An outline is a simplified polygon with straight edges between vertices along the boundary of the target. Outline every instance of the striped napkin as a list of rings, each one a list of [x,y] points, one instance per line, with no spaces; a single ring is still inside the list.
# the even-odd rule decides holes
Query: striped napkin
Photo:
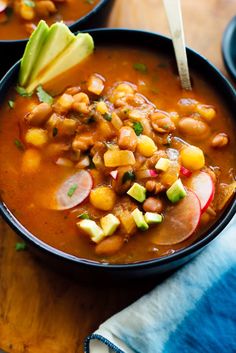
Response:
[[[159,285],[149,293],[119,313],[113,316],[102,324],[97,331],[87,338],[85,342],[85,353],[92,353],[205,353],[236,353],[236,215],[224,232],[193,260]]]

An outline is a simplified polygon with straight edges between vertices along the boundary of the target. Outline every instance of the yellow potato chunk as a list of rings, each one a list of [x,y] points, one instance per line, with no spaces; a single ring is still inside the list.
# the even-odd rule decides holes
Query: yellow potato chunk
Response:
[[[32,128],[28,130],[25,136],[25,140],[27,143],[32,145],[36,147],[42,147],[48,140],[48,138],[47,131],[39,128]]]
[[[36,173],[39,169],[39,168],[41,161],[41,155],[39,151],[35,149],[29,148],[31,149],[27,149],[24,153],[22,161],[22,166],[21,166],[23,174],[24,173]]]
[[[204,167],[205,163],[205,159],[203,151],[199,148],[195,146],[188,146],[181,150],[180,154],[182,163],[182,165],[186,168],[192,170],[198,170]]]
[[[105,102],[103,101],[99,101],[101,102],[98,102],[96,106],[96,110],[103,115],[104,114],[108,112],[108,108]]]
[[[90,201],[93,206],[98,209],[106,211],[112,210],[115,204],[116,199],[116,195],[114,191],[109,187],[105,186],[100,186],[95,189],[91,190],[90,195]]]
[[[150,157],[157,151],[157,147],[153,140],[149,137],[145,135],[140,135],[138,139],[137,151],[142,155],[145,157]]]
[[[129,165],[134,165],[135,163],[135,158],[133,152],[126,150],[108,150],[108,151],[104,153],[104,163],[106,167],[115,167]]]
[[[91,75],[88,81],[88,91],[97,95],[100,95],[102,92],[104,88],[104,84],[103,80],[99,77],[95,75]]]

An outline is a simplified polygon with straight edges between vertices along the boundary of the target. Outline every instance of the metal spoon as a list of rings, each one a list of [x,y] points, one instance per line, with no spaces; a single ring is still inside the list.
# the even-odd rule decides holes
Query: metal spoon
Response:
[[[167,17],[172,38],[175,53],[177,64],[179,74],[182,88],[186,90],[190,90],[192,89],[190,80],[189,71],[186,52],[184,35],[182,17],[180,0],[163,0]]]

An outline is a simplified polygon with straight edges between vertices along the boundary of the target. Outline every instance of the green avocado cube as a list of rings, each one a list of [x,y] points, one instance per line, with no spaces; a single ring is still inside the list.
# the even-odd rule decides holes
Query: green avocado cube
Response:
[[[142,212],[137,208],[131,213],[136,224],[139,229],[143,231],[147,230],[149,227],[145,220],[145,219]]]
[[[127,191],[127,194],[132,197],[139,202],[143,202],[146,198],[146,188],[141,185],[137,183],[134,183],[131,188]]]
[[[105,235],[102,229],[97,225],[95,221],[87,219],[83,219],[83,220],[77,223],[78,228],[82,229],[84,232],[88,234],[93,242],[97,243],[101,241],[105,236]]]
[[[157,213],[151,212],[146,212],[144,216],[145,220],[147,224],[154,224],[161,223],[163,219],[162,215]]]
[[[109,236],[113,234],[116,230],[117,228],[120,224],[120,222],[118,218],[112,214],[107,214],[106,216],[102,217],[100,221],[101,225],[102,228],[105,236]]]
[[[169,200],[173,203],[175,203],[179,201],[187,195],[186,191],[181,181],[181,179],[179,179],[175,181],[167,191],[166,193]]]

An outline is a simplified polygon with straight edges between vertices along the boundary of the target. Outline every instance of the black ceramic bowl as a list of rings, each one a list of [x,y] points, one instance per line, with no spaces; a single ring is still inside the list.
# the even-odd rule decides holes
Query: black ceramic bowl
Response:
[[[222,50],[224,62],[228,71],[232,77],[236,82],[236,16],[232,18],[232,19],[226,28],[224,32],[222,43]]]
[[[69,26],[72,32],[75,32],[80,30],[84,30],[90,28],[94,28],[104,26],[106,22],[108,16],[114,2],[114,0],[100,0],[98,4],[88,13],[84,16],[79,19]],[[0,77],[2,77],[6,72],[15,62],[21,58],[26,44],[28,39],[19,40],[0,40],[0,51],[1,55],[0,60]]]
[[[172,270],[184,264],[197,254],[222,231],[236,212],[236,199],[235,196],[223,213],[220,218],[208,232],[200,239],[190,246],[175,253],[168,256],[148,261],[131,264],[119,265],[108,265],[78,258],[51,247],[37,238],[23,227],[11,213],[5,204],[0,201],[0,210],[3,217],[8,223],[31,247],[37,253],[56,268],[79,277],[90,279],[123,280],[157,276]],[[131,47],[136,46],[146,48],[151,48],[157,52],[166,53],[170,57],[174,57],[172,43],[170,39],[157,34],[140,31],[121,29],[99,29],[87,31],[93,36],[95,44],[125,44]],[[233,88],[220,72],[203,57],[189,48],[187,53],[191,70],[199,72],[201,76],[206,77],[210,85],[221,94],[222,100],[232,113],[232,116],[236,116],[236,94]],[[20,63],[16,63],[0,82],[0,98],[2,102],[9,87],[16,83]]]

